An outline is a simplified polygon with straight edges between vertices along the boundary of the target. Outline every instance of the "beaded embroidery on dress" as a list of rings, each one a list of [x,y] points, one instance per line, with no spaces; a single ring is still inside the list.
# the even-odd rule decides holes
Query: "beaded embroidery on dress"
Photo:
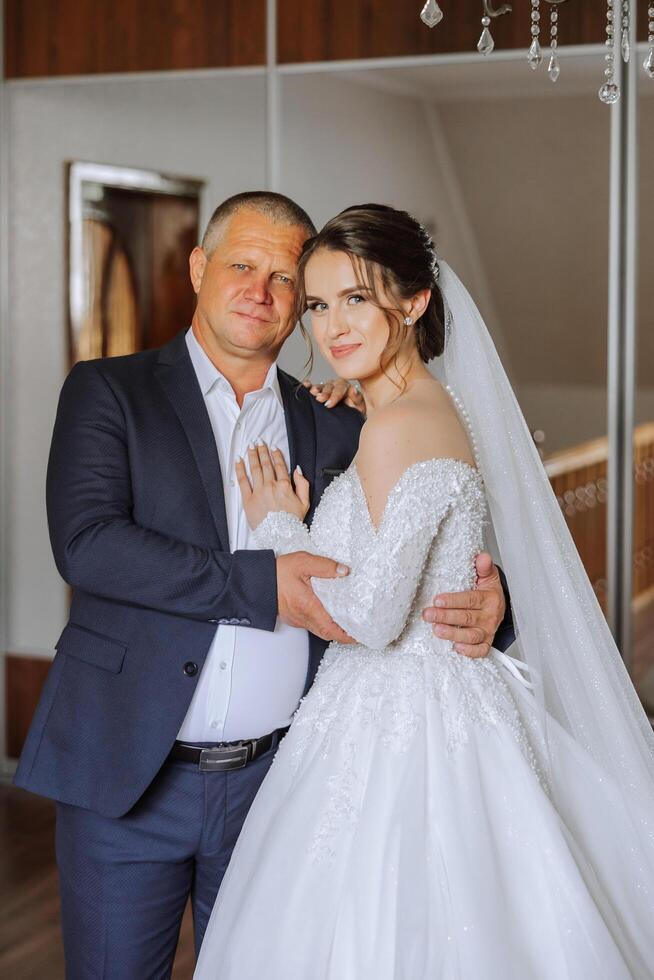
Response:
[[[436,593],[469,589],[474,584],[474,558],[482,548],[486,506],[482,476],[466,462],[432,458],[407,468],[391,492],[378,528],[373,527],[355,465],[334,480],[322,496],[310,530],[291,514],[271,512],[255,531],[258,545],[281,554],[302,550],[329,556],[351,566],[347,578],[311,580],[314,590],[334,619],[357,641],[354,645],[329,644],[312,688],[302,702],[248,816],[214,907],[196,971],[195,980],[454,980],[645,979],[648,926],[633,913],[638,891],[612,864],[610,834],[598,831],[593,820],[606,789],[563,730],[557,735],[562,777],[570,786],[572,820],[563,821],[552,805],[541,759],[542,744],[532,695],[504,654],[469,660],[434,635],[420,615]]]

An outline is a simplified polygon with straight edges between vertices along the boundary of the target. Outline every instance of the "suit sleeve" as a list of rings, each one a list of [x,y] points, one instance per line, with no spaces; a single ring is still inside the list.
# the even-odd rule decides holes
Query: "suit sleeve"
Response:
[[[507,580],[501,568],[497,566],[505,598],[506,608],[504,617],[498,628],[493,641],[492,646],[504,653],[515,641],[516,637],[513,619],[511,603]]]
[[[232,618],[249,619],[252,627],[274,631],[277,612],[276,560],[273,550],[224,552],[199,547],[140,526],[133,521],[129,453],[124,414],[109,384],[95,363],[83,362],[74,367],[62,388],[53,435],[48,466],[46,492],[49,530],[55,561],[62,577],[74,587],[108,599],[204,621]]]

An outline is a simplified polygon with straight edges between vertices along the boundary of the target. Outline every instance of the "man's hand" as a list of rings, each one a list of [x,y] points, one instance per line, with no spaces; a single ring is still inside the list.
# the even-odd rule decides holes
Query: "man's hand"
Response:
[[[487,552],[483,552],[476,557],[477,582],[476,590],[435,596],[434,605],[423,610],[423,619],[434,624],[433,631],[435,635],[454,642],[454,649],[465,656],[476,658],[488,655],[497,630],[504,617],[506,604],[498,571]]]
[[[285,622],[292,626],[304,628],[328,641],[334,640],[343,643],[352,643],[356,641],[342,630],[331,618],[313,591],[310,581],[311,577],[327,578],[342,577],[349,573],[348,567],[328,558],[312,555],[306,552],[297,552],[277,558],[278,615]]]
[[[366,411],[365,399],[357,387],[345,379],[338,378],[315,384],[308,379],[302,382],[305,387],[309,389],[311,394],[328,409],[342,402],[349,407],[354,408],[365,415]]]

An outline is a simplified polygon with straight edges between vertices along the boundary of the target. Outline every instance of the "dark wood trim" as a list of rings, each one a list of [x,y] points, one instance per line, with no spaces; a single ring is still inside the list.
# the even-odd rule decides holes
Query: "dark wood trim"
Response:
[[[5,0],[5,69],[7,78],[181,70],[266,64],[266,0],[101,0]],[[445,16],[437,28],[429,29],[419,20],[420,0],[278,0],[278,59],[281,64],[475,51],[481,28],[481,0],[459,0],[455,6],[443,4]],[[559,38],[561,45],[600,44],[605,40],[606,4],[601,0],[572,0],[559,8]],[[527,49],[530,42],[530,0],[513,0],[513,12],[495,19],[491,27],[498,49]],[[647,3],[639,11],[638,37],[644,41],[647,36]],[[542,42],[547,42],[548,4],[541,3]]]
[[[125,72],[187,70],[207,68],[264,65],[266,60],[266,0],[88,0],[5,0],[5,72],[7,78],[16,78]]]
[[[15,759],[19,757],[51,663],[51,659],[43,656],[23,656],[7,653],[5,657],[6,738],[7,744],[7,757]]]

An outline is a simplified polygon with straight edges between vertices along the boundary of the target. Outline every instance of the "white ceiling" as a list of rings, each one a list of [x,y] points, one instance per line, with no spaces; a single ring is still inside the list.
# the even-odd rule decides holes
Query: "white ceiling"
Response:
[[[373,87],[429,100],[437,104],[459,101],[535,98],[550,99],[565,96],[597,98],[597,92],[604,79],[604,66],[603,49],[598,49],[592,53],[579,53],[577,49],[561,48],[559,54],[561,73],[556,83],[552,83],[547,73],[549,49],[544,49],[543,61],[537,70],[531,70],[525,57],[484,57],[408,67],[360,69],[342,72],[342,77]],[[654,79],[650,79],[640,67],[645,55],[645,47],[640,45],[636,55],[639,61],[639,94],[654,96]]]

